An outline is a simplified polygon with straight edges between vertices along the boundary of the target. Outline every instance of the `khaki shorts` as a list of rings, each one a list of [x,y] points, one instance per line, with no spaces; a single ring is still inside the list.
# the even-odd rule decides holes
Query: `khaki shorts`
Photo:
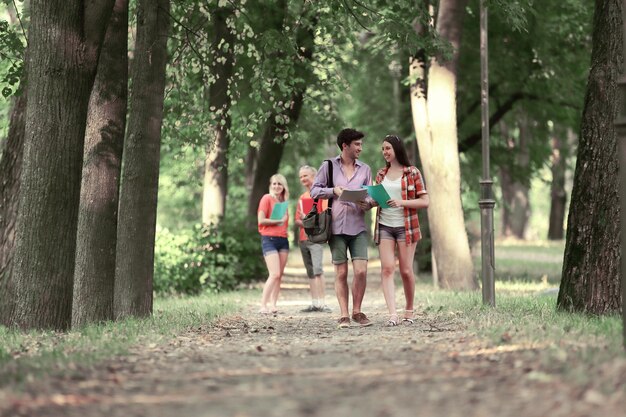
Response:
[[[351,261],[358,260],[368,260],[368,241],[367,234],[365,231],[354,236],[341,234],[337,235],[332,235],[329,243],[332,255],[332,263],[336,265],[346,263],[348,260],[347,255],[348,249],[350,252]]]
[[[324,246],[322,244],[314,243],[307,241],[300,241],[299,245],[303,261],[309,278],[314,278],[319,275],[323,274],[323,250]]]

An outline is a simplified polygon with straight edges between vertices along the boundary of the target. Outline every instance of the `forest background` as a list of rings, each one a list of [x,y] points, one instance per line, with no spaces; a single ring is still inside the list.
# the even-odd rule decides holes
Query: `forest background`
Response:
[[[291,191],[291,214],[300,191],[298,168],[305,164],[319,166],[324,159],[338,154],[334,138],[340,129],[349,125],[367,133],[361,159],[375,169],[383,165],[379,147],[386,133],[402,136],[413,160],[424,173],[435,204],[421,218],[426,234],[416,259],[420,271],[433,271],[446,288],[476,288],[478,275],[472,267],[461,273],[449,269],[447,259],[463,259],[479,237],[480,119],[479,1],[422,2],[404,1],[239,1],[160,2],[152,11],[146,3],[117,0],[111,14],[122,23],[125,47],[121,48],[126,74],[101,78],[109,32],[103,37],[96,79],[101,101],[111,80],[123,80],[124,121],[106,136],[121,136],[122,141],[113,146],[117,170],[113,205],[117,223],[105,227],[114,242],[109,266],[98,268],[105,275],[95,284],[109,307],[97,317],[150,314],[153,290],[162,294],[229,290],[266,277],[253,220],[260,197],[267,191],[269,177],[277,171],[287,176]],[[494,1],[489,2],[489,24],[491,160],[496,200],[496,233],[501,238],[562,240],[590,68],[594,8],[584,1]],[[6,99],[0,103],[0,138],[5,162],[10,151],[11,123],[26,93],[20,90],[27,73],[23,58],[35,44],[25,45],[31,13],[29,2],[6,1],[3,10],[6,20],[0,27],[0,40],[3,44],[0,68],[1,90]],[[72,229],[78,227],[77,238],[60,257],[69,259],[64,281],[74,325],[95,320],[76,312],[86,301],[80,298],[81,248],[94,246],[107,235],[84,229],[88,210],[77,206]],[[141,101],[142,87],[141,50],[141,32],[150,12],[154,14],[152,35],[163,42],[163,100]],[[137,173],[158,180],[158,209],[154,223],[138,234],[132,225],[142,213],[125,204],[124,192],[132,198],[143,191],[123,182]],[[145,155],[132,153],[141,146],[140,108],[149,115],[162,114],[162,127],[147,157],[159,167],[132,165],[131,154],[140,161]],[[118,312],[113,301],[119,282],[137,281],[144,299],[135,306],[132,299]],[[98,157],[112,157],[89,145],[90,124],[99,120],[90,112],[86,119],[85,147],[77,146],[84,170]],[[429,119],[433,137],[442,136],[446,147],[427,153],[416,134]],[[13,224],[3,228],[3,272],[11,262],[6,239],[14,239]],[[76,199],[86,192],[87,171],[82,171],[82,191],[79,176],[68,182]],[[68,327],[67,310],[48,323],[37,323],[33,326]],[[30,272],[19,267],[14,279],[25,283]],[[97,108],[98,89],[93,87],[89,110]],[[126,231],[146,248],[135,252]],[[16,253],[29,252],[28,243],[21,243]],[[447,70],[456,77],[452,82],[441,77]],[[5,273],[0,289],[12,286]],[[437,119],[448,130],[437,133]],[[150,242],[157,235],[153,260]],[[118,212],[117,186],[121,183]],[[139,258],[141,266],[129,265]],[[123,146],[124,168],[120,171]]]

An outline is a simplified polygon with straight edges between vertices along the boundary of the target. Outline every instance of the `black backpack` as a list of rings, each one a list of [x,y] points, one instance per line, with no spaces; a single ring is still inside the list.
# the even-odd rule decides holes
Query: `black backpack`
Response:
[[[309,242],[316,243],[325,243],[329,241],[332,233],[332,211],[331,213],[333,198],[329,200],[328,208],[320,213],[318,211],[318,203],[320,199],[315,199],[312,208],[302,220],[303,226]],[[327,186],[334,188],[333,177],[333,166],[331,160],[325,160],[328,164],[328,175]]]

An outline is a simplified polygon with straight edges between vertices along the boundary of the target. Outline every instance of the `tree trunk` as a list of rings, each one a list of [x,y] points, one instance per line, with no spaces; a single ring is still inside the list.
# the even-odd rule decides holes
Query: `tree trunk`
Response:
[[[257,157],[257,168],[254,173],[252,189],[250,193],[248,204],[248,217],[256,219],[258,204],[263,195],[268,192],[269,182],[270,177],[278,171],[280,163],[286,142],[283,136],[287,131],[287,126],[277,124],[275,120],[276,115],[272,114],[268,119],[261,141],[261,145]],[[283,113],[290,118],[289,126],[293,126],[298,120],[302,107],[304,99],[302,92],[295,92],[291,100],[292,106]]]
[[[267,191],[270,177],[278,171],[285,145],[287,133],[291,127],[295,126],[300,116],[309,79],[311,75],[311,64],[313,59],[314,31],[318,18],[314,17],[306,25],[299,23],[300,26],[296,32],[295,42],[300,59],[296,60],[295,71],[296,77],[303,80],[296,84],[289,99],[290,107],[277,113],[273,112],[267,120],[256,159],[256,165],[248,205],[248,225],[256,224],[256,213],[259,201]],[[283,123],[277,123],[276,118],[283,119]]]
[[[413,117],[420,154],[422,158],[425,179],[430,198],[430,205],[428,209],[433,252],[437,260],[437,272],[439,284],[442,288],[459,289],[477,289],[477,284],[471,257],[467,233],[465,227],[460,192],[460,167],[456,121],[456,86],[458,55],[465,6],[467,0],[442,0],[439,4],[436,29],[439,35],[450,42],[454,49],[453,57],[444,63],[434,59],[430,64],[427,76],[427,86],[416,84],[412,98]],[[424,67],[417,59],[412,59],[411,72],[419,76]],[[421,80],[426,80],[426,74],[422,73]]]
[[[214,25],[215,35],[211,49],[213,52],[211,74],[215,79],[209,88],[209,109],[214,116],[213,136],[207,146],[205,165],[203,191],[202,222],[207,224],[220,218],[225,214],[228,182],[228,151],[230,139],[231,115],[231,94],[230,87],[234,62],[234,55],[233,51],[234,35],[227,25],[227,20],[232,14],[232,9],[218,8],[214,14]]]
[[[10,118],[8,135],[3,147],[0,160],[0,287],[0,318],[5,317],[13,308],[13,298],[10,294],[14,294],[14,289],[8,287],[12,283],[9,267],[13,254],[15,239],[15,224],[17,213],[20,188],[20,176],[22,168],[25,128],[25,114],[27,99],[26,93],[24,90],[21,95],[14,98]]]
[[[153,267],[160,152],[160,146],[167,53],[167,37],[169,25],[169,0],[139,0],[137,7],[137,38],[134,58],[131,65],[132,86],[127,134],[124,144],[124,154],[119,207],[114,298],[114,316],[119,319],[128,316],[146,317],[152,313]]]
[[[413,127],[415,131],[416,138],[414,145],[410,148],[415,156],[414,161],[418,164],[418,159],[422,161],[423,156],[420,152],[418,145],[418,138],[428,138],[432,140],[427,104],[428,73],[429,63],[426,56],[425,50],[421,49],[414,57],[409,58],[409,76],[417,79],[409,88],[409,98]],[[416,249],[414,263],[417,258],[417,271],[432,272],[433,276],[433,282],[437,285],[437,272],[432,249],[432,236],[430,232],[430,223],[427,210],[420,219],[420,226],[422,230],[422,240]],[[416,23],[415,30],[421,36],[427,36],[428,32],[433,30],[432,21],[434,14],[434,10],[429,1],[425,1],[424,7],[428,10],[431,22],[427,25]],[[425,176],[424,164],[421,162],[421,171]],[[425,153],[429,150],[424,147]]]
[[[113,304],[119,180],[126,119],[128,72],[128,0],[116,0],[113,12],[106,33],[95,82],[90,99],[87,122],[77,237],[77,244],[72,315],[72,327],[113,319]]]
[[[249,145],[247,149],[245,169],[245,186],[249,193],[252,189],[254,181],[254,173],[256,172],[256,168],[258,160],[258,150],[255,146]]]
[[[557,129],[554,133],[552,140],[552,146],[551,169],[552,176],[551,189],[551,202],[549,220],[548,240],[560,240],[564,238],[564,226],[567,195],[565,187],[567,163],[567,150],[570,142],[569,138],[573,137],[572,129],[567,129],[567,136],[568,140],[564,141],[560,136],[563,132],[563,129]]]
[[[106,26],[113,6],[113,0],[91,3],[79,1],[34,1],[32,7],[27,68],[28,80],[24,151],[14,254],[11,266],[14,294],[15,305],[4,323],[25,328],[46,328],[65,329],[70,325],[77,222],[87,107]]]
[[[618,163],[616,146],[616,133],[614,122],[618,110],[617,81],[623,59],[621,2],[617,0],[596,0],[592,46],[591,70],[589,75],[581,126],[581,131],[568,222],[562,279],[557,304],[559,309],[599,314],[618,312],[622,303],[620,290],[620,227],[618,185]]]
[[[511,155],[514,155],[513,164],[503,164],[500,168],[500,176],[503,200],[502,220],[501,233],[503,237],[513,237],[519,239],[525,239],[527,226],[531,213],[529,195],[529,186],[519,179],[519,175],[514,172],[528,172],[528,166],[530,161],[528,145],[529,135],[528,121],[523,116],[518,118],[519,122],[519,140],[518,144],[505,123],[501,123],[502,129],[502,134],[505,139],[506,145]]]

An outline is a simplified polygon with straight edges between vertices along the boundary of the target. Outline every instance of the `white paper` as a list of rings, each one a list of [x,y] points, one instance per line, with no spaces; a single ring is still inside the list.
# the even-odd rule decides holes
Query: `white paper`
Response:
[[[365,201],[368,194],[367,189],[351,190],[344,189],[342,193],[339,198],[340,201],[344,201],[351,202],[355,203],[361,201]]]

